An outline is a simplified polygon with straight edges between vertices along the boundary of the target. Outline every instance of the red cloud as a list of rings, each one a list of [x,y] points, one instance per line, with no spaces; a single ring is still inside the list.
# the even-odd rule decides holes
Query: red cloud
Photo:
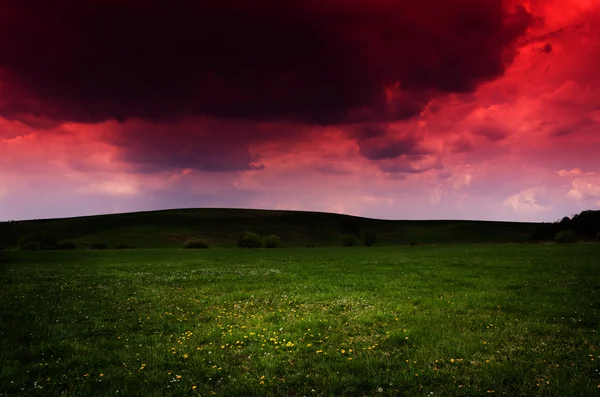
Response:
[[[515,54],[515,44],[532,22],[532,16],[521,5],[508,10],[501,0],[342,1],[276,0],[166,3],[158,0],[90,1],[62,0],[0,0],[0,68],[4,85],[0,115],[40,126],[50,121],[100,122],[109,119],[123,120],[130,118],[170,121],[193,115],[254,120],[291,120],[303,123],[326,123],[402,119],[417,115],[435,93],[472,91],[481,83],[500,76]]]
[[[228,1],[199,8],[202,2],[177,3],[99,0],[86,1],[0,0],[0,218],[65,215],[172,207],[223,206],[333,210],[377,217],[517,219],[552,220],[598,204],[600,137],[600,7],[595,0],[417,1],[299,0],[246,2]]]

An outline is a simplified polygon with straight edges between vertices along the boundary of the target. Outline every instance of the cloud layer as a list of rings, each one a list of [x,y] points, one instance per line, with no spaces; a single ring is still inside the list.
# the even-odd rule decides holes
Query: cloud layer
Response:
[[[454,218],[550,220],[598,205],[600,98],[600,73],[600,5],[591,0],[459,1],[326,0],[189,2],[128,1],[32,1],[0,0],[0,195],[0,219],[57,216],[183,206],[225,206],[326,210],[389,218]],[[46,204],[39,205],[37,191],[42,191]]]
[[[132,118],[163,121],[195,116],[264,121],[281,120],[321,124],[408,118],[420,112],[430,98],[441,93],[472,91],[481,83],[501,76],[515,55],[517,43],[532,22],[532,15],[520,4],[509,10],[501,1],[462,0],[449,3],[445,0],[407,1],[325,1],[295,0],[282,2],[273,0],[204,2],[182,2],[167,5],[161,1],[93,1],[60,0],[52,2],[3,0],[0,4],[3,10],[0,32],[1,67],[7,92],[15,98],[2,107],[2,116],[31,123],[30,115],[58,122],[101,122],[109,119],[124,120]]]

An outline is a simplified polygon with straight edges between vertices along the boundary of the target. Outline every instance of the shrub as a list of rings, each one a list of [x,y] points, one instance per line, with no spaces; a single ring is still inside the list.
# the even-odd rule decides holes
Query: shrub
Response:
[[[94,250],[100,250],[107,249],[109,248],[107,244],[101,243],[92,243],[87,246],[87,249]]]
[[[600,241],[600,233],[599,231],[596,235],[596,239]]]
[[[26,237],[20,237],[18,241],[18,249],[21,250],[39,250],[41,249],[41,245],[39,241],[35,239],[33,239]]]
[[[188,240],[183,244],[181,248],[186,249],[206,249],[210,247],[208,245],[204,240],[200,239],[192,239]]]
[[[115,249],[135,249],[135,246],[127,244],[121,244],[117,246],[116,245]]]
[[[264,246],[267,248],[276,248],[280,246],[281,240],[279,236],[273,234],[266,236],[264,239]]]
[[[46,233],[42,232],[36,232],[21,237],[18,241],[18,248],[21,250],[47,250],[56,248],[56,239]]]
[[[263,242],[261,238],[258,234],[247,231],[244,231],[240,236],[237,243],[238,247],[245,248],[263,248]]]
[[[74,243],[70,241],[62,241],[56,244],[56,249],[59,250],[72,250],[76,247]]]
[[[352,234],[346,234],[342,236],[341,241],[342,239],[342,244],[347,247],[353,247],[356,241],[356,237]]]
[[[376,241],[377,236],[376,235],[375,231],[371,229],[364,229],[362,233],[362,239],[365,246],[368,247],[372,246]]]
[[[563,230],[557,233],[554,238],[554,241],[560,243],[573,243],[577,241],[577,237],[576,233],[572,230],[568,229],[569,230]]]

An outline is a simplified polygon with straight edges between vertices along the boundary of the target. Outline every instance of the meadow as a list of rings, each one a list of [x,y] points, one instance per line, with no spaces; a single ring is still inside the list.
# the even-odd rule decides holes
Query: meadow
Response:
[[[135,396],[472,396],[495,395],[520,396],[588,396],[600,394],[600,337],[598,330],[600,302],[600,244],[544,245],[506,244],[502,245],[474,245],[259,249],[55,251],[7,251],[0,265],[0,396],[112,395]]]

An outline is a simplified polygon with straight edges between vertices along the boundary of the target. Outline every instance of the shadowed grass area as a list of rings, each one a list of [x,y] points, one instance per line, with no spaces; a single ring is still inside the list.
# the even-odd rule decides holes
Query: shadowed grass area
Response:
[[[4,395],[111,395],[176,396],[215,395],[329,396],[348,395],[465,396],[498,395],[589,396],[600,391],[600,338],[598,334],[600,281],[598,266],[599,244],[575,245],[512,245],[254,250],[158,250],[39,252],[7,252],[0,276],[0,393]]]
[[[341,246],[341,235],[348,234],[359,236],[363,230],[367,229],[377,234],[376,245],[466,243],[525,242],[531,235],[536,223],[443,220],[437,221],[398,221],[369,219],[338,214],[312,212],[230,209],[183,209],[59,219],[39,220],[0,223],[0,245],[15,247],[19,238],[33,232],[43,232],[57,239],[73,241],[80,249],[95,243],[104,243],[113,248],[124,244],[142,248],[177,248],[190,239],[203,238],[210,247],[234,247],[241,233],[247,230],[265,236],[272,234],[279,236],[283,247],[327,246]],[[356,244],[363,245],[359,237]]]

